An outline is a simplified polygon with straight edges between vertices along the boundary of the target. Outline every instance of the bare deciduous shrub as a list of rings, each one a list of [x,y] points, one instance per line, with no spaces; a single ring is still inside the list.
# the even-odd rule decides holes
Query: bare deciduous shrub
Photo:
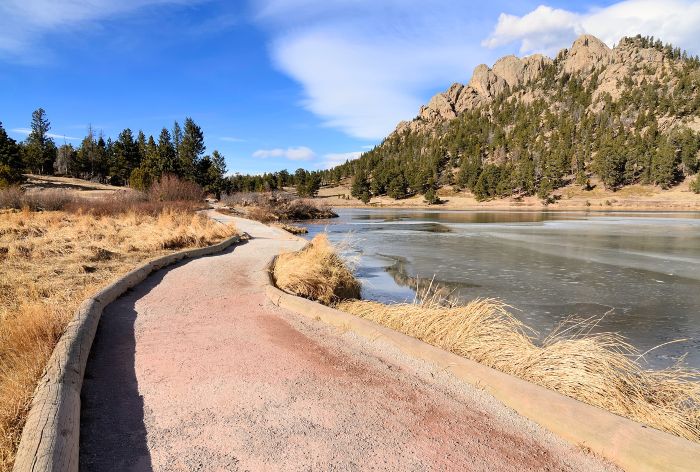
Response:
[[[187,180],[180,180],[177,176],[169,174],[164,174],[159,181],[153,183],[148,191],[149,199],[156,201],[201,201],[204,197],[204,190],[197,184]]]

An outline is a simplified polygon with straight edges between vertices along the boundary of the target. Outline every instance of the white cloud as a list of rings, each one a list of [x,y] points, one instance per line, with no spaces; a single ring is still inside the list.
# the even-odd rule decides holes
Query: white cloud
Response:
[[[640,34],[654,36],[696,54],[700,52],[700,37],[697,27],[700,22],[700,1],[676,0],[667,0],[662,2],[655,0],[625,0],[603,8],[593,8],[581,13],[541,5],[534,10],[522,16],[513,15],[502,13],[495,28],[481,44],[490,48],[519,43],[521,53],[541,52],[552,55],[562,48],[570,46],[571,42],[579,35],[585,33],[593,34],[611,46],[617,43],[621,37]]]
[[[291,147],[286,149],[280,148],[256,150],[252,155],[253,157],[262,159],[273,158],[282,158],[294,161],[307,161],[313,159],[316,155],[310,148],[303,146],[298,147]]]
[[[122,0],[118,1],[108,0],[1,0],[0,5],[0,55],[15,57],[31,55],[35,55],[32,47],[45,34],[59,31],[80,26],[93,26],[97,22],[113,16],[132,12],[150,6],[199,3],[204,0]]]
[[[325,154],[322,161],[319,166],[324,169],[329,169],[338,165],[344,164],[346,161],[356,159],[360,157],[363,151],[355,151],[357,152],[333,153]]]
[[[46,136],[56,139],[63,139],[73,141],[77,140],[81,140],[81,138],[68,136],[52,133],[46,133]],[[30,134],[32,130],[28,128],[12,128],[11,131],[19,134],[28,135]]]
[[[379,8],[374,0],[340,0],[336,2],[313,2],[309,0],[258,0],[258,20],[272,33],[271,54],[275,65],[302,85],[304,107],[323,119],[325,125],[336,128],[352,136],[365,139],[382,138],[395,127],[398,121],[414,117],[428,96],[456,81],[468,81],[474,66],[491,54],[479,46],[479,40],[486,32],[478,29],[480,12],[473,12],[468,4],[457,4],[448,0],[421,1],[417,0],[385,0]]]

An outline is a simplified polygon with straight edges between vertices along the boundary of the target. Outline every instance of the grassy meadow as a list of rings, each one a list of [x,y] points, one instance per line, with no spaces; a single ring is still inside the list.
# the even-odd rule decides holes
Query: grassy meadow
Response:
[[[214,221],[195,212],[201,205],[195,189],[188,189],[194,194],[180,198],[173,198],[181,192],[176,181],[154,188],[151,195],[127,192],[102,195],[96,199],[63,190],[45,190],[38,192],[24,192],[16,188],[0,190],[0,256],[0,471],[11,471],[14,455],[34,389],[55,345],[80,302],[116,278],[150,259],[182,249],[206,246],[220,241],[237,233],[235,228]]]

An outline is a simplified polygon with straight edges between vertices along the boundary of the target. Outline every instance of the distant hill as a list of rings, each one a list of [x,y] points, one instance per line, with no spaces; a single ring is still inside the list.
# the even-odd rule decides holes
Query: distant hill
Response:
[[[591,178],[602,182],[606,188],[614,190],[630,184],[646,183],[668,188],[698,171],[700,143],[700,61],[677,48],[650,37],[625,37],[612,49],[593,36],[583,35],[553,59],[540,55],[521,58],[509,56],[499,59],[491,68],[480,64],[467,84],[456,83],[430,100],[412,121],[403,122],[378,146],[357,159],[323,172],[324,182],[338,182],[352,176],[352,194],[367,201],[370,196],[387,195],[396,199],[423,193],[431,200],[437,188],[448,185],[471,191],[479,200],[536,195],[547,200],[555,189],[568,185],[588,186]]]

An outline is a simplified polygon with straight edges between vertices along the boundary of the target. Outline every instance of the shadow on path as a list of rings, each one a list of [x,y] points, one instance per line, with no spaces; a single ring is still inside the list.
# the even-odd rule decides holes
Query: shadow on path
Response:
[[[139,392],[135,366],[135,324],[137,316],[136,303],[162,282],[167,273],[193,261],[188,259],[153,273],[140,284],[109,305],[102,314],[88,360],[81,396],[80,439],[80,471],[132,471],[147,472],[153,470],[144,420],[144,402]],[[228,254],[235,250],[235,245],[223,251],[206,257],[213,257]]]

